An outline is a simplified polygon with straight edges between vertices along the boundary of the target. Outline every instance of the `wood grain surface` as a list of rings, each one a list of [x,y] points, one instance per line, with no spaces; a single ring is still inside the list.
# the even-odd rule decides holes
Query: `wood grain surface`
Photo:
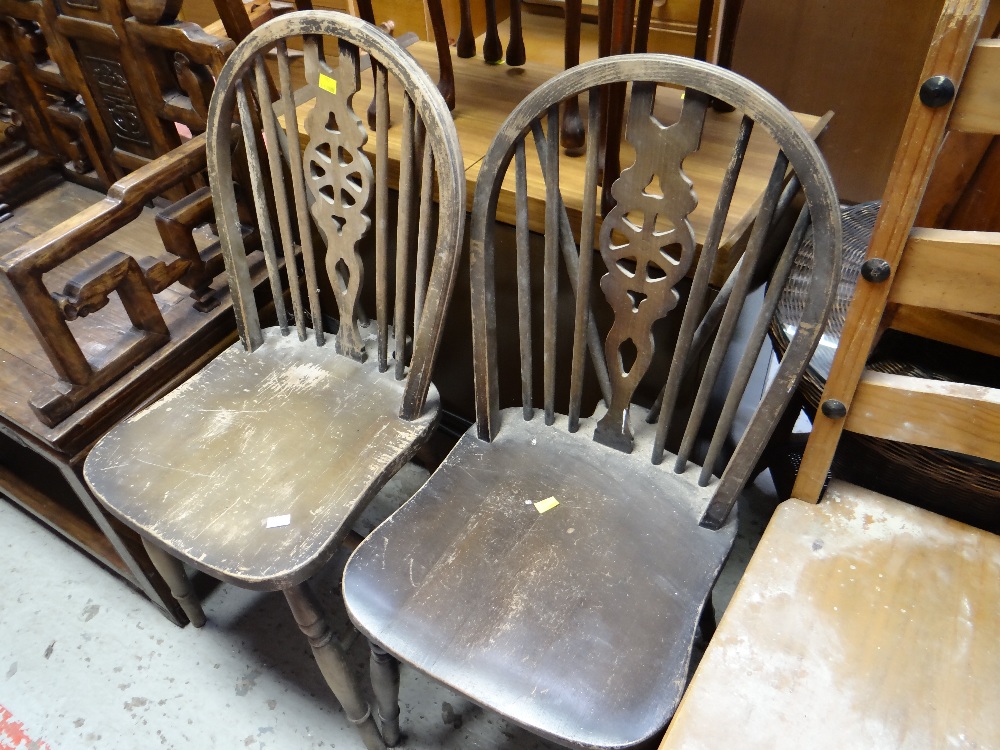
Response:
[[[995,687],[1000,668],[1000,622],[995,615],[1000,602],[1000,538],[878,494],[835,480],[818,507],[793,499],[781,504],[771,521],[664,738],[660,750],[702,750],[737,747],[749,750],[842,750],[846,748],[903,748],[924,750],[1000,747],[1000,715],[995,710]]]
[[[471,429],[417,494],[367,538],[352,557],[345,572],[344,593],[349,612],[362,631],[399,658],[543,736],[570,738],[583,746],[625,746],[651,736],[667,721],[686,679],[686,666],[702,601],[708,594],[735,535],[735,516],[717,533],[697,526],[711,490],[697,487],[696,469],[677,476],[666,466],[651,465],[652,431],[648,425],[642,442],[630,456],[579,436],[593,434],[594,420],[582,420],[579,435],[569,434],[565,416],[547,428],[541,412],[525,422],[518,407],[504,412],[506,427],[491,444],[480,441]],[[542,513],[533,504],[553,497],[559,504]]]
[[[433,388],[425,416],[408,423],[397,416],[403,385],[389,373],[378,374],[376,362],[358,363],[335,352],[332,346],[317,347],[267,328],[263,347],[249,355],[236,343],[172,393],[112,430],[91,452],[85,465],[85,477],[97,496],[112,513],[147,538],[184,556],[190,563],[209,574],[248,588],[278,589],[307,579],[336,550],[336,542],[381,486],[411,456],[437,420],[437,395]],[[268,519],[290,515],[288,524],[268,528]]]

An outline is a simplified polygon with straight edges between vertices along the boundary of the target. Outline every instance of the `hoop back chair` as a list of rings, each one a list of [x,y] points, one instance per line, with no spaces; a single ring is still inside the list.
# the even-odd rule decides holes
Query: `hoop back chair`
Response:
[[[256,29],[238,47],[222,71],[210,107],[208,167],[240,339],[184,385],[116,428],[95,447],[85,465],[85,478],[109,511],[140,534],[196,625],[205,619],[180,566],[181,561],[225,581],[251,589],[282,590],[332,689],[370,748],[382,747],[379,733],[306,582],[333,553],[376,491],[416,452],[436,423],[439,399],[429,379],[457,266],[464,222],[464,176],[456,131],[441,95],[411,57],[376,27],[338,13],[308,11],[282,16]],[[250,278],[234,195],[231,152],[240,138],[249,155],[256,215],[278,325],[263,329]],[[379,115],[373,144],[353,101],[360,79],[363,52],[376,70]],[[378,321],[364,321],[358,299],[365,271],[358,243],[372,229]],[[340,323],[335,337],[321,327],[321,263],[325,267]],[[386,123],[390,80],[402,90],[402,122],[390,135]],[[293,41],[304,48],[304,85],[294,91],[288,47]],[[400,162],[398,215],[388,210],[391,160]],[[273,81],[265,55],[276,53],[277,84]],[[395,292],[392,328],[389,324],[389,291]],[[307,137],[300,138],[299,123],[304,112]],[[394,269],[389,265],[396,223]],[[366,213],[373,196],[375,219]],[[282,294],[287,282],[291,310]],[[374,163],[364,149],[374,145]],[[432,206],[435,185],[440,208]]]
[[[606,58],[566,71],[546,83],[517,105],[487,151],[476,188],[470,234],[477,420],[419,492],[360,545],[345,569],[344,598],[356,626],[373,641],[373,680],[383,720],[397,716],[395,666],[388,653],[544,737],[575,747],[625,747],[647,740],[666,725],[681,693],[699,618],[735,536],[735,503],[818,340],[839,273],[840,218],[833,184],[816,147],[787,110],[760,88],[730,72],[684,58],[641,54]],[[631,83],[626,135],[635,160],[614,184],[615,207],[597,227],[597,139],[588,138],[583,218],[577,235],[560,198],[560,103],[579,93],[595,102],[601,85]],[[778,370],[729,461],[721,454],[798,241],[810,221],[822,247],[813,266],[811,303]],[[800,184],[805,205],[778,260],[771,287],[742,354],[705,460],[694,464],[695,442],[753,276],[785,198]],[[780,146],[744,256],[724,288],[710,300],[708,280],[744,154],[755,129]],[[697,149],[706,117],[733,117],[742,125],[700,258],[687,217],[699,198],[681,163]],[[514,182],[518,221],[516,232],[516,311],[506,315],[496,281],[502,255],[496,241],[498,195],[505,179]],[[527,220],[527,182],[540,177],[546,185],[544,250],[532,265]],[[681,320],[670,366],[650,366],[657,343],[652,326],[671,312]],[[631,402],[643,376],[664,390],[656,420]],[[517,369],[522,393],[506,395],[517,406],[501,409],[501,372]],[[575,309],[558,311],[556,302],[563,269],[575,294]],[[657,101],[660,82],[687,89],[680,107]],[[690,409],[679,407],[683,376],[694,376],[697,394]],[[573,337],[572,362],[556,363],[556,336]],[[501,350],[501,320],[517,330],[517,352]],[[603,261],[602,300],[590,292],[595,267]],[[588,382],[603,395],[603,405],[588,406],[583,397]],[[733,104],[735,114],[709,113],[712,98]],[[531,288],[542,289],[542,315],[532,309]],[[557,364],[569,371],[557,403]],[[599,114],[591,106],[586,117],[593,132]]]

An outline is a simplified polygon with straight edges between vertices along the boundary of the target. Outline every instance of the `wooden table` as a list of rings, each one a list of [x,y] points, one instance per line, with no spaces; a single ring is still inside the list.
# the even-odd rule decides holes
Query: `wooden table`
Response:
[[[525,66],[488,65],[478,58],[464,59],[453,55],[458,103],[453,113],[461,144],[467,179],[467,205],[471,210],[474,188],[481,162],[493,138],[516,104],[562,69],[529,60]],[[764,133],[753,134],[726,225],[713,283],[721,283],[738,259],[776,155],[776,145]],[[699,247],[707,231],[711,213],[736,136],[741,116],[739,112],[723,114],[709,111],[701,149],[686,160],[684,167],[702,200],[690,217]],[[563,195],[571,222],[577,230],[582,206],[584,158],[563,156],[560,165]],[[544,232],[544,185],[533,147],[529,142],[528,167],[529,221],[532,231]],[[657,97],[656,113],[669,123],[675,119],[681,103],[682,91],[662,88]],[[435,45],[418,40],[407,48],[435,81],[438,73]],[[505,183],[498,205],[497,218],[513,225],[514,185]],[[362,88],[353,103],[363,120],[372,95],[372,74],[362,74]],[[822,132],[833,113],[822,116],[796,115],[814,139]],[[400,129],[397,123],[389,132],[389,151],[391,159],[399,159]],[[390,83],[390,100],[395,122],[402,110],[400,89]],[[305,115],[313,104],[305,103],[299,109],[300,132],[305,143]],[[627,167],[632,161],[632,149],[625,143],[622,152],[622,164]],[[586,100],[581,104],[586,122]],[[390,185],[397,176],[390,174]]]
[[[1000,677],[1000,538],[872,492],[834,481],[819,506],[792,499],[782,504],[772,519],[660,746],[660,750],[721,748],[762,749],[989,748],[1000,747],[1000,714],[995,696]]]

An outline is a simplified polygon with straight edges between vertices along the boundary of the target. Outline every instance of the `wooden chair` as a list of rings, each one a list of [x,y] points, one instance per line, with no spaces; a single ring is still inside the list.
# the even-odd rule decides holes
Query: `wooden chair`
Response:
[[[918,212],[931,221],[961,190],[961,175],[977,146],[980,157],[984,145],[980,134],[1000,135],[1000,90],[1000,39],[977,40],[989,2],[985,0],[950,0],[945,4],[913,101],[858,282],[844,325],[841,341],[850,343],[837,349],[793,492],[795,498],[818,501],[842,430],[1000,461],[1000,390],[875,372],[864,367],[879,333],[887,327],[1000,357],[1000,247],[1000,233],[922,227]],[[925,193],[936,170],[937,191]]]
[[[517,105],[487,152],[475,192],[471,234],[471,261],[477,422],[417,494],[361,544],[344,570],[344,597],[355,625],[373,642],[372,676],[387,743],[398,738],[396,657],[536,733],[574,747],[626,747],[652,737],[668,722],[684,685],[696,626],[735,535],[734,504],[818,339],[839,271],[839,211],[832,183],[814,143],[786,110],[758,87],[727,71],[685,58],[633,54],[586,63],[551,79]],[[615,209],[597,226],[597,145],[588,143],[584,217],[577,236],[560,199],[559,105],[569,96],[586,93],[593,103],[601,85],[632,82],[626,138],[635,160],[614,185]],[[810,221],[822,244],[811,285],[813,304],[730,460],[722,460],[723,448],[798,240]],[[763,310],[748,339],[705,459],[695,462],[695,442],[755,268],[765,256],[789,168],[804,190],[805,207],[780,258]],[[751,130],[780,146],[745,255],[733,276],[710,304],[707,283]],[[696,149],[711,97],[732,103],[741,126],[720,195],[698,195],[680,165]],[[497,195],[506,180],[514,181],[518,206],[517,249],[503,255],[495,242]],[[527,182],[538,178],[546,185],[544,256],[528,257]],[[698,200],[717,200],[712,226],[697,264],[688,216]],[[658,420],[647,421],[645,410],[629,402],[643,377],[666,389]],[[574,339],[568,393],[555,394],[557,333]],[[669,368],[664,358],[652,365],[661,320],[675,307],[676,343]],[[516,254],[516,310],[502,309],[498,268]],[[686,88],[680,111],[655,102],[658,82]],[[607,271],[600,281],[607,305],[590,302],[595,245]],[[555,309],[562,264],[575,291],[575,310]],[[521,395],[498,393],[501,371],[520,365]],[[542,316],[532,311],[531,289],[543,289]],[[681,400],[682,386],[698,391],[692,406]],[[710,355],[702,362],[699,351],[712,340]]]
[[[145,592],[181,624],[185,618],[132,533],[106,516],[83,485],[79,471],[91,445],[116,423],[151,398],[192,374],[219,347],[235,339],[218,240],[209,226],[214,214],[205,176],[204,137],[181,136],[179,124],[195,135],[203,131],[213,82],[234,45],[227,39],[206,34],[198,25],[174,20],[179,3],[152,10],[142,3],[56,3],[51,0],[0,2],[0,96],[19,125],[8,129],[0,165],[0,202],[6,203],[0,235],[0,491]]]
[[[835,479],[819,505],[792,499],[781,504],[773,516],[667,730],[659,750],[734,747],[750,750],[796,750],[800,749],[994,747],[1000,746],[1000,715],[995,710],[995,678],[1000,670],[1000,653],[995,646],[1000,632],[1000,537]]]
[[[369,748],[384,747],[343,655],[306,582],[330,558],[374,494],[425,442],[438,417],[438,399],[430,375],[461,250],[465,182],[457,134],[446,105],[431,81],[387,34],[362,21],[340,13],[308,11],[289,14],[261,26],[238,46],[220,75],[209,113],[209,172],[241,340],[168,396],[116,427],[94,447],[85,464],[85,479],[109,512],[140,534],[195,625],[205,621],[179,561],[236,585],[259,590],[282,590],[326,677]],[[255,210],[276,309],[277,327],[261,328],[235,202],[231,128],[237,114],[251,167]],[[377,74],[378,121],[373,140],[352,107],[363,66],[371,62]],[[375,321],[362,318],[359,298],[365,273],[358,244],[374,226]],[[322,329],[320,263],[324,263],[340,323],[334,336]],[[402,125],[389,137],[387,116],[389,82],[403,89]],[[304,47],[304,86],[294,90],[287,46]],[[388,172],[396,161],[400,168],[398,213],[389,208]],[[272,51],[277,55],[276,99],[264,55]],[[305,115],[309,142],[300,145],[298,119]],[[292,309],[287,310],[281,291],[286,273]],[[374,197],[375,216],[366,212]]]

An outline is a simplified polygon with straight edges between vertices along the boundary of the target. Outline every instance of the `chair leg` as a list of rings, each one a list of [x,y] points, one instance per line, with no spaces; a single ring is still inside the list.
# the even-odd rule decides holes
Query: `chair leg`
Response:
[[[399,662],[374,642],[370,642],[371,655],[370,664],[371,680],[376,702],[376,708],[382,729],[382,734],[387,747],[395,747],[400,739],[399,716],[400,712],[398,699],[400,684]]]
[[[702,610],[699,621],[700,639],[701,644],[706,646],[714,635],[717,627],[716,619],[716,615],[711,593],[709,595]]]
[[[193,626],[197,628],[203,627],[207,619],[181,562],[154,544],[142,538],[142,543],[152,563],[161,576],[167,583],[173,596],[182,608]]]
[[[300,629],[307,637],[318,665],[331,690],[343,708],[349,720],[357,726],[367,750],[385,750],[385,745],[374,720],[369,706],[361,694],[359,686],[351,674],[344,652],[336,638],[314,595],[306,583],[302,583],[283,590],[294,618]]]

